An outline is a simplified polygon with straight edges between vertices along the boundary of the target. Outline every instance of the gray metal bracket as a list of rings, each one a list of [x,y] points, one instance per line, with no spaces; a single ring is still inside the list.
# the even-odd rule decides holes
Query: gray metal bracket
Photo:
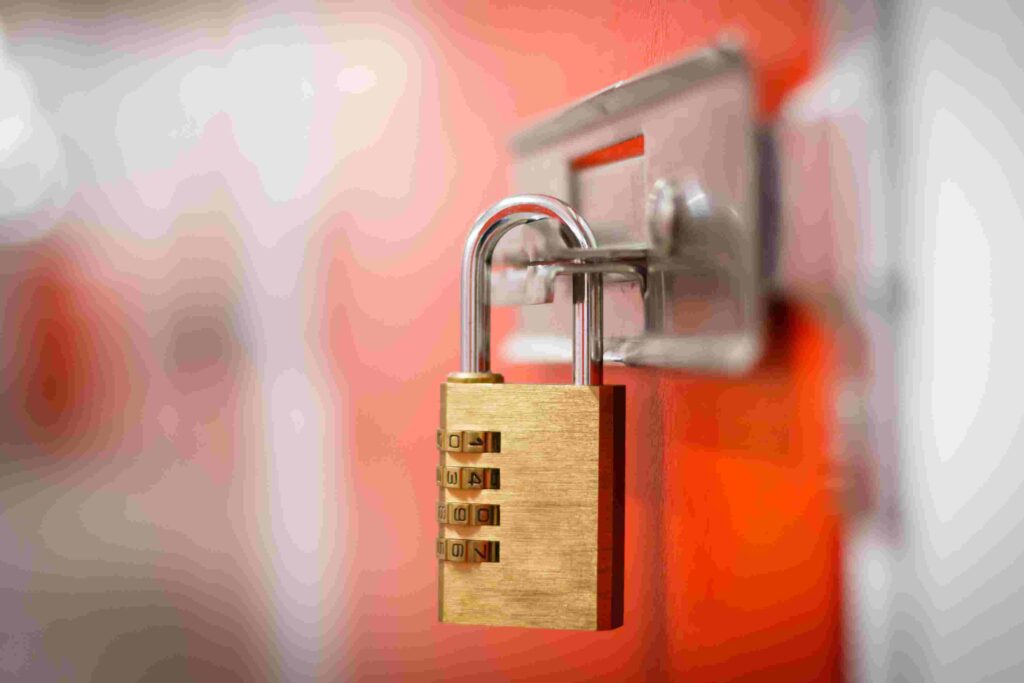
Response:
[[[557,225],[543,220],[508,235],[499,245],[494,258],[493,302],[521,305],[519,325],[500,350],[507,360],[523,362],[562,362],[570,358],[569,278],[556,279],[560,273],[605,272],[604,322],[605,360],[633,365],[695,368],[713,372],[742,373],[760,358],[765,300],[762,273],[762,241],[758,222],[759,172],[753,91],[747,63],[739,49],[720,44],[681,61],[610,87],[529,128],[513,140],[516,191],[553,195],[571,204],[591,223],[599,248],[585,255],[564,250]]]

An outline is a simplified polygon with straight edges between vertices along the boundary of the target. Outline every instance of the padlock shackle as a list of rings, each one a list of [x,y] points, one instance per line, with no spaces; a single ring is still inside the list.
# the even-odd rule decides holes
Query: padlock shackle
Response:
[[[545,218],[557,219],[565,228],[560,232],[568,248],[596,248],[596,240],[588,224],[572,207],[556,198],[543,195],[518,195],[503,199],[480,215],[468,236],[462,262],[461,303],[461,372],[484,373],[490,371],[490,272],[493,253],[501,237],[514,227]],[[599,272],[573,275],[573,383],[579,385],[601,384],[603,371],[602,312],[602,281]]]

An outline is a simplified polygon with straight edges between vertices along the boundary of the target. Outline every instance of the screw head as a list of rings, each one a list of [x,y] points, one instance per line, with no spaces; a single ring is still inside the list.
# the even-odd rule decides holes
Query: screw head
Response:
[[[676,245],[676,235],[678,228],[678,219],[676,205],[676,191],[671,182],[663,178],[659,178],[655,182],[647,198],[646,215],[646,225],[650,244],[653,250],[664,255],[672,253]]]

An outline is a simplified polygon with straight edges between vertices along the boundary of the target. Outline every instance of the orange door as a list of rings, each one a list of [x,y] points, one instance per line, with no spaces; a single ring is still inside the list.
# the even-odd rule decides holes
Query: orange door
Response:
[[[395,168],[395,183],[410,190],[399,199],[370,195],[337,212],[314,253],[320,254],[319,320],[313,324],[329,360],[324,372],[332,379],[339,458],[335,479],[339,496],[340,597],[331,630],[338,650],[324,665],[346,680],[751,680],[778,681],[832,680],[842,678],[839,516],[829,482],[827,395],[833,355],[831,338],[805,309],[779,302],[770,315],[769,349],[756,369],[742,380],[703,377],[677,371],[609,368],[606,381],[628,385],[625,627],[610,632],[582,633],[439,625],[436,616],[434,437],[438,412],[438,386],[458,362],[458,264],[466,231],[479,212],[511,191],[506,141],[530,120],[622,79],[672,60],[730,30],[742,38],[754,66],[762,116],[768,121],[786,95],[813,70],[817,49],[817,3],[697,0],[693,2],[483,3],[421,3],[385,20],[405,54],[415,56],[403,101],[416,109],[393,114],[416,122],[418,135],[375,145],[415,145],[412,170]],[[565,381],[567,368],[501,367],[508,381]],[[504,309],[494,314],[495,337],[508,333],[516,312]]]

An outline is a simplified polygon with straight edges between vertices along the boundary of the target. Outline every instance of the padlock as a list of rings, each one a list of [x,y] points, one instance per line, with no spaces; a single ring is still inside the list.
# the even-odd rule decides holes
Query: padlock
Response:
[[[624,451],[625,387],[602,385],[601,282],[599,273],[573,274],[573,385],[505,384],[501,375],[490,371],[489,308],[491,256],[500,237],[511,228],[539,219],[554,218],[561,221],[563,238],[570,247],[593,248],[596,242],[588,225],[571,207],[550,196],[526,195],[504,199],[479,217],[468,239],[462,263],[461,320],[461,372],[451,373],[441,388],[441,426],[437,433],[440,535],[437,540],[439,620],[445,623],[516,626],[600,631],[621,626],[623,617]]]

